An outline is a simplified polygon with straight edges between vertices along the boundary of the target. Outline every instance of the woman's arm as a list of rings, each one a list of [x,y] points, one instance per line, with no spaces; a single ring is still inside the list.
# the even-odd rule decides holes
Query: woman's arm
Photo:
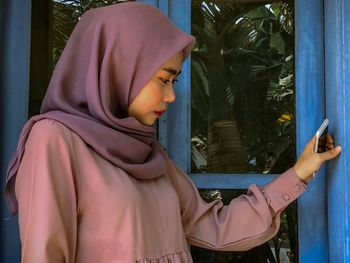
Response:
[[[225,207],[220,199],[207,204],[201,197],[195,186],[191,181],[186,174],[181,171],[178,167],[174,166],[173,180],[172,179],[180,200],[182,220],[185,233],[189,243],[197,246],[215,250],[230,251],[237,251],[248,250],[265,242],[270,239],[277,233],[280,223],[280,212],[306,190],[306,186],[297,176],[294,169],[290,169],[270,183],[261,188],[254,185],[250,186],[246,195],[242,195],[234,199]]]
[[[306,185],[303,183],[311,180],[313,172],[319,169],[322,163],[335,157],[340,153],[340,148],[334,148],[333,141],[330,135],[327,145],[328,145],[329,151],[322,153],[313,153],[314,138],[308,143],[304,151],[294,167],[290,169],[268,184],[260,188],[255,185],[250,186],[246,195],[242,195],[232,200],[228,206],[224,206],[220,200],[214,201],[208,204],[202,200],[196,188],[187,175],[169,161],[170,175],[177,192],[180,200],[183,225],[189,243],[202,247],[217,250],[247,250],[265,242],[274,236],[278,231],[280,224],[280,212],[306,190]]]
[[[77,213],[78,207],[76,194],[77,186],[74,162],[74,152],[70,136],[63,128],[52,121],[48,120],[44,120],[35,124],[27,141],[23,158],[17,175],[15,188],[19,206],[19,219],[20,235],[22,247],[22,262],[30,263],[61,262],[74,262],[77,236]]]

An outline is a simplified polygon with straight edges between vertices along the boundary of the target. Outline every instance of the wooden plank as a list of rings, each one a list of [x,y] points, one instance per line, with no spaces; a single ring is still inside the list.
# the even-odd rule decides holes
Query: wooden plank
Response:
[[[190,174],[191,178],[199,189],[246,189],[253,183],[260,186],[264,185],[268,183],[279,175],[269,174],[268,175],[262,174]]]
[[[324,79],[324,39],[323,16],[323,0],[295,0],[295,7],[296,70],[296,84],[297,150],[299,156],[305,145],[311,138],[325,116]],[[328,261],[327,223],[326,194],[326,186],[325,170],[324,168],[319,171],[317,176],[309,185],[309,190],[298,200],[298,222],[299,244],[299,263],[305,263],[316,262],[320,263]]]
[[[169,155],[182,169],[188,173],[190,172],[190,165],[191,161],[190,150],[190,138],[191,134],[190,123],[190,103],[191,99],[190,86],[191,82],[190,63],[188,58],[183,65],[181,77],[179,77],[178,81],[175,85],[174,89],[176,94],[176,101],[170,105],[167,115],[168,119],[167,126],[167,151]],[[191,1],[183,0],[178,0],[176,1],[169,1],[168,11],[169,16],[176,26],[180,28],[184,31],[190,33],[191,21]]]
[[[333,132],[336,143],[342,145],[343,151],[340,157],[335,161],[328,162],[327,171],[328,214],[329,257],[329,263],[345,263],[350,262],[350,184],[349,172],[350,154],[349,148],[350,144],[350,63],[349,59],[350,55],[349,45],[350,37],[350,4],[348,0],[325,0],[325,43],[326,109],[327,115],[330,120],[330,131]]]

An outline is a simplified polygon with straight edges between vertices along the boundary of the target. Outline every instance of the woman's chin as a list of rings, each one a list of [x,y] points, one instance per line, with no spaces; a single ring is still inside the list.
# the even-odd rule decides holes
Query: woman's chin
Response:
[[[146,126],[152,126],[156,123],[156,119],[152,120],[139,120],[140,123]]]

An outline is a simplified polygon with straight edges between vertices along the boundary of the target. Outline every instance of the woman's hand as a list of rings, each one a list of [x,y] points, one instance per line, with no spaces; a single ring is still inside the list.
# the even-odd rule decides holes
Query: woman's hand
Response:
[[[314,153],[314,147],[316,140],[315,136],[309,141],[300,157],[294,166],[296,172],[298,177],[305,182],[309,182],[313,177],[313,173],[320,169],[321,165],[326,161],[335,158],[341,151],[341,146],[334,147],[333,139],[331,135],[327,134],[326,143],[327,151],[320,153]]]

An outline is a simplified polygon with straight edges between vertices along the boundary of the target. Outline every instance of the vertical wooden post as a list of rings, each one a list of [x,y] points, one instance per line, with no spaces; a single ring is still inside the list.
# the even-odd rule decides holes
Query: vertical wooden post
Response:
[[[312,137],[323,120],[325,116],[324,73],[324,33],[323,0],[312,0],[308,1],[300,0],[295,0],[295,20],[296,58],[296,88],[297,146],[298,156],[302,152],[305,145]],[[326,183],[325,166],[319,172],[317,176],[309,185],[309,189],[298,201],[298,224],[299,246],[299,263],[305,263],[313,262],[324,263],[328,263],[328,257],[327,224],[326,193]]]
[[[329,252],[329,263],[345,263],[350,262],[350,173],[350,149],[350,57],[350,3],[346,0],[325,0],[325,65],[326,107],[326,111],[330,121],[330,131],[334,133],[335,142],[342,145],[343,149],[341,156],[335,161],[330,162],[327,167],[328,220]]]

